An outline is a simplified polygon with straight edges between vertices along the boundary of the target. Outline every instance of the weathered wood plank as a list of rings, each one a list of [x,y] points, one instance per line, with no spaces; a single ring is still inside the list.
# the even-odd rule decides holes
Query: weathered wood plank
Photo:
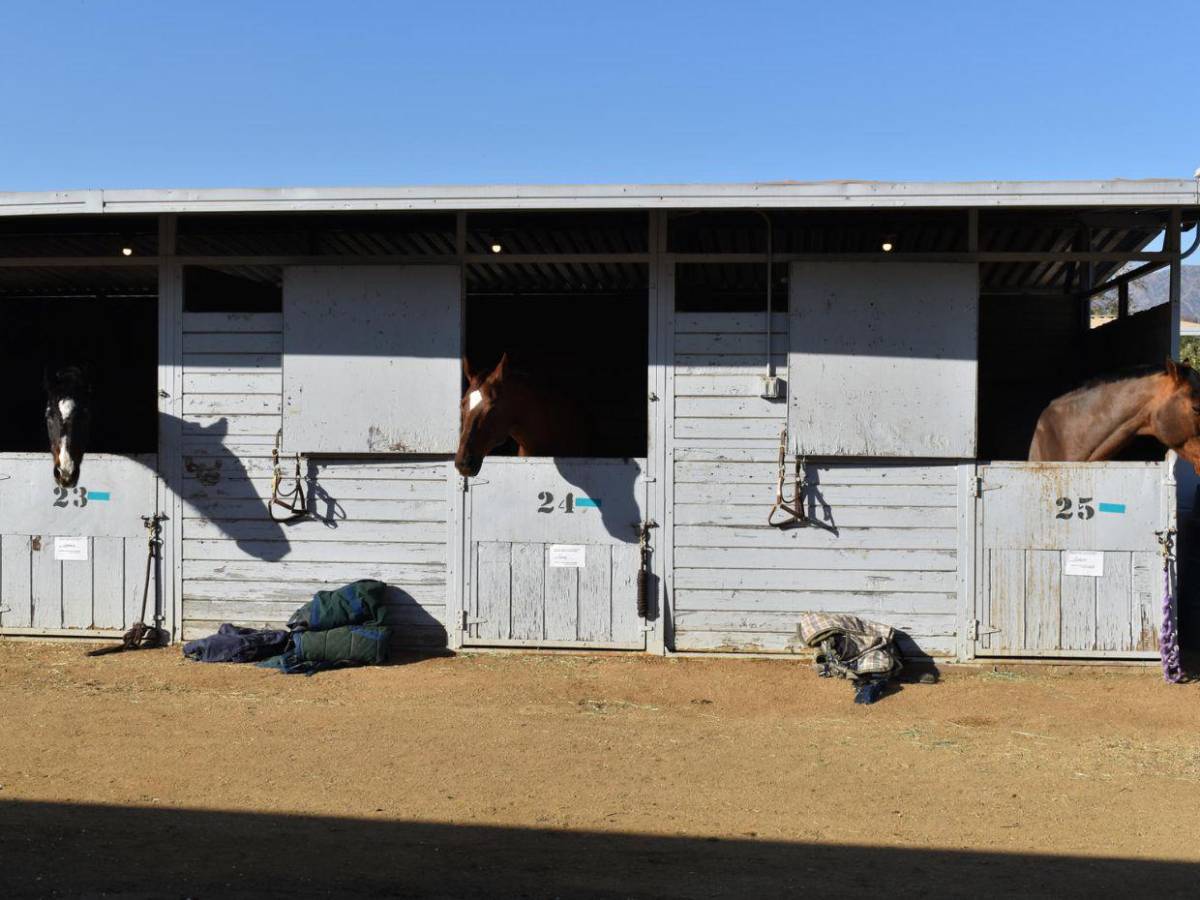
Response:
[[[1132,629],[1134,637],[1134,650],[1154,650],[1158,648],[1161,623],[1161,607],[1163,591],[1162,557],[1152,552],[1136,552],[1131,554],[1132,584]]]
[[[269,371],[282,374],[282,353],[210,353],[184,352],[183,359],[185,374],[202,372],[223,373]]]
[[[793,642],[794,632],[752,632],[706,631],[684,629],[676,632],[675,649],[685,652],[777,653],[810,655],[811,651]],[[897,642],[901,653],[908,656],[925,655],[937,658],[953,657],[956,653],[956,637],[927,636],[915,641],[901,637]]]
[[[478,542],[473,549],[476,562],[474,592],[476,600],[475,607],[475,616],[483,620],[472,628],[480,639],[509,639],[512,634],[511,590],[512,580],[512,544],[505,542]]]
[[[765,333],[756,334],[748,333],[716,334],[676,333],[674,343],[677,356],[684,356],[705,354],[732,355],[744,355],[765,354]],[[787,353],[789,344],[788,334],[775,333],[772,339],[772,355],[782,355]]]
[[[1047,650],[1061,648],[1061,631],[1060,552],[1053,550],[1027,550],[1025,580],[1025,618],[1024,647],[1028,649]]]
[[[239,604],[274,602],[300,604],[310,599],[315,591],[343,585],[344,580],[314,581],[303,583],[293,583],[270,581],[241,581],[190,579],[185,578],[183,584],[183,601],[222,601]],[[411,597],[411,602],[427,606],[445,605],[446,599],[446,588],[442,585],[399,585],[390,587],[390,592],[397,596],[404,594]]]
[[[280,415],[238,415],[234,416],[193,414],[184,417],[183,432],[185,440],[192,438],[212,438],[232,436],[242,441],[248,435],[267,436],[272,444],[282,422]]]
[[[676,313],[674,318],[675,334],[757,334],[765,336],[765,303],[763,313],[723,313],[719,312],[701,313]],[[788,332],[788,314],[776,312],[772,314],[772,331],[776,334],[785,336]]]
[[[759,397],[764,389],[764,377],[765,367],[754,373],[722,375],[707,374],[703,375],[677,375],[674,381],[676,398],[709,397]],[[776,402],[786,402],[782,400]]]
[[[273,394],[215,394],[193,393],[184,395],[182,406],[184,415],[190,419],[196,416],[221,416],[262,415],[279,416],[282,411],[282,402],[281,395]]]
[[[329,497],[339,501],[381,501],[424,505],[439,501],[444,510],[449,510],[444,479],[430,480],[390,480],[379,478],[356,480],[323,478],[315,482],[305,479],[305,491],[323,506]],[[256,499],[263,502],[270,498],[272,478],[268,475],[260,475],[253,478],[220,474],[220,470],[205,468],[205,478],[210,481],[216,476],[221,479],[211,484],[193,477],[184,479],[182,494],[186,500],[205,501],[215,499]],[[285,479],[284,489],[289,489],[292,483],[290,475]]]
[[[124,565],[125,579],[124,588],[125,610],[125,627],[129,627],[138,620],[142,613],[144,595],[146,624],[153,624],[156,598],[154,585],[151,581],[148,595],[146,591],[146,568],[148,553],[147,542],[143,539],[127,538],[124,542]],[[170,577],[168,573],[162,572],[164,579]]]
[[[765,548],[814,548],[916,550],[930,549],[953,550],[957,545],[957,532],[954,528],[932,529],[904,528],[843,528],[837,534],[820,528],[777,529],[765,525],[755,528],[699,526],[676,526],[675,531],[675,547]]]
[[[188,312],[183,314],[183,329],[185,333],[203,332],[248,333],[282,333],[282,313],[237,313],[233,312],[201,313]]]
[[[740,568],[696,569],[676,567],[674,581],[676,591],[688,589],[722,591],[749,589],[779,592],[824,591],[925,593],[944,594],[955,591],[957,586],[957,571],[926,571],[834,570],[829,571]]]
[[[580,640],[600,642],[612,640],[612,555],[610,547],[602,545],[588,546],[586,565],[579,573],[579,623],[578,632]]]
[[[897,570],[924,571],[949,571],[957,569],[957,554],[952,551],[928,550],[878,550],[759,548],[704,548],[682,547],[675,551],[676,566],[699,569],[724,568],[765,568],[782,570],[843,569],[882,571]]]
[[[356,500],[325,497],[319,494],[307,497],[310,515],[340,527],[345,522],[445,522],[450,514],[448,503],[436,500],[422,501],[387,500]],[[210,519],[215,520],[253,519],[267,516],[266,501],[261,499],[211,498],[187,499],[184,508],[184,519]]]
[[[957,477],[957,465],[876,465],[845,463],[827,463],[810,460],[805,468],[805,475],[820,489],[833,485],[955,485]],[[777,453],[771,459],[728,461],[676,461],[674,469],[676,483],[716,483],[739,484],[750,482],[774,485],[778,476]],[[714,453],[767,456],[766,451],[740,450],[712,451]],[[789,480],[795,470],[789,467]]]
[[[338,523],[336,528],[327,527],[318,520],[306,520],[284,527],[264,518],[258,519],[242,519],[217,522],[210,519],[185,519],[185,539],[209,540],[231,538],[241,541],[280,540],[293,544],[307,542],[352,542],[356,541],[414,543],[445,542],[447,531],[445,522],[400,522],[344,521]]]
[[[854,614],[876,619],[883,615],[954,615],[957,595],[952,593],[923,593],[827,591],[781,591],[746,589],[736,590],[697,590],[676,588],[675,610],[746,611],[764,611],[798,613],[809,611]]]
[[[579,569],[563,567],[551,567],[548,563],[549,553],[547,545],[546,550],[545,589],[545,634],[547,639],[559,641],[573,641],[578,639],[579,623]],[[595,548],[588,547],[586,552],[590,555]]]
[[[198,394],[265,395],[282,395],[282,371],[240,372],[230,372],[202,370],[184,372],[183,387],[185,397]]]
[[[94,543],[91,538],[87,538],[88,550],[88,560],[61,561],[62,581],[62,614],[63,628],[93,628],[93,568],[95,556]]]
[[[448,548],[444,542],[399,543],[364,540],[330,542],[310,541],[292,543],[284,539],[266,540],[221,538],[198,539],[186,536],[182,546],[186,572],[187,560],[221,560],[236,561],[285,559],[289,561],[328,563],[372,563],[376,562],[425,564],[430,563],[446,564]]]
[[[511,609],[512,635],[514,639],[539,640],[544,638],[545,581],[544,548],[541,543],[513,543],[512,548],[512,596]]]
[[[1103,650],[1133,650],[1132,593],[1132,565],[1131,554],[1127,552],[1104,552],[1104,575],[1097,580],[1097,647]]]
[[[786,419],[786,407],[781,407],[783,414],[776,418],[750,418],[728,419],[717,418],[691,419],[676,419],[675,430],[677,439],[690,440],[741,440],[774,441],[777,445],[781,428]]]
[[[1072,650],[1095,650],[1096,632],[1096,578],[1062,574],[1061,581],[1061,648]]]
[[[954,528],[957,521],[957,510],[950,507],[875,507],[841,506],[835,511],[831,511],[828,518],[836,522],[840,529],[859,528]],[[678,504],[675,509],[675,525],[694,525],[736,527],[755,527],[765,524],[769,507],[762,504],[716,506],[705,504]],[[820,507],[813,511],[819,521],[826,521]]]
[[[675,357],[675,374],[694,375],[711,374],[715,375],[736,374],[756,370],[762,373],[765,369],[766,359],[760,348],[759,353],[677,353]],[[772,361],[779,375],[783,375],[788,363],[787,354],[783,352],[772,354]]]
[[[727,397],[713,396],[677,397],[675,404],[675,414],[678,419],[690,419],[694,418],[709,419],[731,418],[736,419],[773,419],[786,417],[786,404],[779,400],[769,400],[756,396]]]
[[[63,623],[61,562],[54,559],[53,537],[42,536],[40,542],[41,549],[33,551],[32,576],[32,590],[33,606],[32,627],[48,629],[60,629]]]
[[[0,539],[0,625],[7,627],[32,627],[32,566],[30,537],[26,535],[3,535]]]
[[[123,538],[96,537],[92,543],[94,555],[93,580],[93,624],[96,629],[121,629],[125,627],[125,558]]]
[[[988,597],[990,605],[990,627],[1001,630],[991,636],[991,646],[998,649],[1024,649],[1025,621],[1025,551],[992,549],[987,552],[988,560]]]
[[[679,610],[674,621],[678,631],[697,630],[741,632],[766,632],[795,633],[799,613],[791,611]],[[957,621],[954,614],[908,615],[885,612],[876,616],[880,622],[898,629],[915,638],[924,636],[951,637],[957,633]]]
[[[641,630],[642,622],[637,613],[637,574],[641,564],[639,548],[635,545],[620,544],[612,547],[612,615],[612,640],[619,642],[634,642],[645,639]]]
[[[809,494],[818,504],[822,501],[832,507],[835,519],[838,506],[861,506],[956,507],[957,491],[953,485],[907,485],[875,484],[871,485],[820,485],[819,492]],[[767,512],[775,498],[775,485],[769,484],[677,484],[675,488],[676,504],[700,504],[759,505]]]
[[[218,354],[244,353],[249,354],[282,354],[283,345],[282,332],[260,333],[238,332],[216,333],[185,333],[183,337],[183,350],[185,354],[213,353]]]
[[[412,564],[385,562],[303,562],[290,560],[278,561],[249,560],[245,561],[189,560],[185,568],[184,577],[189,580],[203,579],[237,581],[276,580],[280,582],[306,584],[335,582],[341,584],[365,578],[401,585],[445,585],[447,580],[446,569],[444,563]]]
[[[398,481],[435,481],[445,483],[449,470],[449,463],[444,461],[419,462],[379,461],[373,463],[341,464],[321,460],[305,459],[302,464],[302,470],[306,478],[315,477],[321,482],[355,482],[373,480]],[[210,479],[215,474],[226,480],[248,477],[269,479],[272,472],[269,445],[244,448],[237,455],[237,465],[232,467],[229,457],[233,451],[209,443],[192,451],[185,457],[185,475],[189,478],[203,476]],[[222,464],[214,471],[217,461]]]

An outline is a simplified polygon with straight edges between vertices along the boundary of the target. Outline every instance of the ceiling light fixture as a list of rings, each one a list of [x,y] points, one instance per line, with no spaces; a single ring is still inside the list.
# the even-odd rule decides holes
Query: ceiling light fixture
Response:
[[[129,247],[123,247],[121,250],[122,255],[128,257],[133,255],[133,248]]]
[[[502,252],[502,245],[498,243],[493,243],[490,248],[494,254],[498,254]]]

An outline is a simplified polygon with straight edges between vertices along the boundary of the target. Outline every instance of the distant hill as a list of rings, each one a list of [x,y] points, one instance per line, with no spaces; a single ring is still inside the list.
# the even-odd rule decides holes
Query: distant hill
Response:
[[[1133,313],[1167,302],[1169,289],[1169,270],[1162,269],[1130,284],[1130,308]],[[1186,321],[1200,321],[1200,265],[1184,265],[1182,269],[1181,296],[1181,318]],[[1097,298],[1099,302],[1093,308],[1093,313],[1115,314],[1117,301],[1115,290],[1101,298]]]

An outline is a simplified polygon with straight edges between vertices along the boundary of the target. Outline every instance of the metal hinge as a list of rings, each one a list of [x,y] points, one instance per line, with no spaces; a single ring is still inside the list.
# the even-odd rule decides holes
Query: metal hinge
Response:
[[[969,640],[976,641],[984,634],[991,634],[1000,633],[1001,629],[988,627],[989,628],[981,628],[981,621],[976,619],[971,621],[969,628],[968,637]]]
[[[983,476],[976,476],[975,480],[974,495],[977,498],[982,498],[985,491],[993,491],[1001,489],[1004,485],[985,486]]]
[[[469,485],[469,478],[465,476],[459,476],[459,490],[464,493],[468,491]]]

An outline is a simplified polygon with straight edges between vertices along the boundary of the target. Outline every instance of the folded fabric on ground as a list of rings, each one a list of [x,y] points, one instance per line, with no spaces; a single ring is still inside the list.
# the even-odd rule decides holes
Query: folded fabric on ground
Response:
[[[254,662],[280,654],[287,649],[291,636],[286,630],[260,630],[223,623],[215,635],[185,643],[182,650],[186,657],[203,662]]]
[[[288,674],[314,674],[319,671],[346,666],[382,664],[386,662],[392,629],[384,624],[386,584],[373,580],[361,580],[337,589],[319,591],[290,617],[287,631],[244,628],[229,624],[222,625],[216,635],[185,644],[183,653],[190,658],[208,662],[256,662]]]
[[[797,627],[798,636],[805,645],[817,649],[816,668],[820,676],[848,678],[856,684],[855,703],[872,703],[881,696],[884,682],[899,672],[902,666],[895,644],[895,630],[889,626],[850,615],[809,612],[802,614]]]

